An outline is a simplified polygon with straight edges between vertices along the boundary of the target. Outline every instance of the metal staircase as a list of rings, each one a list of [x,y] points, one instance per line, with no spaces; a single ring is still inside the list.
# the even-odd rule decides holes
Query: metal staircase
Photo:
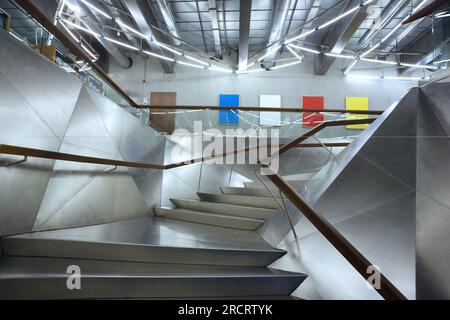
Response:
[[[85,227],[30,233],[2,238],[3,258],[0,264],[0,299],[8,299],[137,298],[211,298],[252,297],[289,298],[291,292],[295,290],[307,276],[303,274],[283,271],[267,267],[287,252],[271,247],[255,230],[277,213],[278,203],[266,194],[267,189],[257,188],[222,188],[223,194],[198,193],[200,200],[180,199],[171,199],[174,208],[155,208],[155,216]],[[66,283],[69,276],[66,269],[71,265],[77,265],[81,271],[81,290],[68,290]]]

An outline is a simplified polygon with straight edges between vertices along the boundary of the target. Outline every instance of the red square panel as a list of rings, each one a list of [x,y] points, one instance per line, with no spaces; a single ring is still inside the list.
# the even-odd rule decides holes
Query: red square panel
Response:
[[[316,109],[320,111],[324,109],[324,96],[303,96],[303,109]],[[316,126],[321,123],[324,119],[324,115],[320,113],[308,112],[303,112],[303,127],[312,127]]]

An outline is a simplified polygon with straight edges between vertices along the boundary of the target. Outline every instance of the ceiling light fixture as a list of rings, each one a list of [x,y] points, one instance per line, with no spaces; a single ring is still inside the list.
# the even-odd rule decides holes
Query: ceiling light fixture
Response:
[[[108,37],[104,37],[104,39],[105,39],[116,44],[136,51],[140,50],[138,48],[122,42]]]
[[[84,31],[95,36],[96,37],[100,37],[101,35],[95,32],[90,29],[83,27],[80,25],[72,22],[66,19],[62,18],[60,19],[63,21],[74,28],[77,29]]]
[[[207,63],[196,58],[188,55],[186,54],[185,53],[184,57],[190,60],[198,63],[205,66],[209,66],[209,63]]]
[[[257,60],[260,61],[261,61],[268,56],[277,51],[283,46],[281,45],[276,45],[276,46],[269,50],[262,56]]]
[[[329,52],[331,53],[323,53],[327,56],[335,57],[336,58],[349,59],[353,59],[355,58],[354,56],[339,54],[333,53]]]
[[[143,52],[148,55],[161,59],[166,60],[171,62],[175,62],[175,60],[169,57],[161,55],[151,52],[144,50]]]
[[[289,44],[288,46],[304,51],[313,53],[318,54],[320,53],[320,51],[312,49],[311,49],[304,47],[292,44]]]
[[[287,48],[298,60],[303,61],[303,57],[302,57],[299,55],[288,45]]]
[[[180,56],[184,55],[179,51],[172,48],[160,42],[156,41],[154,41],[154,43],[162,48],[175,54],[179,56]]]
[[[105,17],[109,19],[112,19],[112,17],[103,11],[92,4],[85,0],[79,0],[83,3],[98,13]]]
[[[182,61],[177,60],[176,62],[182,65],[183,65],[199,69],[204,69],[204,67],[200,65],[193,64]]]
[[[134,33],[142,38],[147,39],[147,38],[144,34],[133,28],[124,23],[120,20],[116,20],[116,23],[126,29]]]
[[[271,70],[275,70],[284,68],[298,64],[302,62],[303,61],[296,61],[294,62],[285,64],[276,66],[269,69]]]
[[[369,0],[339,15],[333,19],[317,27],[316,28],[289,39],[285,39],[285,44],[289,44],[293,41],[303,38],[312,33],[318,30],[325,28],[338,21],[350,14],[354,12],[362,7],[367,5],[374,1],[375,0]]]

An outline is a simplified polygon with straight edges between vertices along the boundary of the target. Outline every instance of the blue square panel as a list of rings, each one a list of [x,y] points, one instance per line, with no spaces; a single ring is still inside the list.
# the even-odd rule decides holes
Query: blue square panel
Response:
[[[236,125],[239,123],[239,119],[237,115],[239,111],[237,110],[232,111],[224,110],[220,110],[219,113],[219,124],[232,125]],[[220,94],[219,97],[219,106],[224,107],[235,107],[239,106],[239,95],[235,94]]]

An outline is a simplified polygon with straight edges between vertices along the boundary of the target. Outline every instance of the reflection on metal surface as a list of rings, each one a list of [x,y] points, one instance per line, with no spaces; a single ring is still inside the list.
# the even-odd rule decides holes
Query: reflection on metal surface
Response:
[[[0,121],[1,143],[42,149],[118,159],[126,158],[135,161],[163,163],[165,139],[111,101],[86,87],[78,80],[32,50],[13,39],[6,32],[0,32],[2,63],[0,67],[0,92],[2,96],[0,103]],[[1,202],[5,209],[0,215],[0,235],[38,230],[87,225],[145,216],[149,214],[150,208],[160,203],[161,173],[148,170],[115,168],[110,166],[77,163],[31,158],[26,161],[9,167],[0,167],[1,187]],[[19,157],[10,155],[1,155],[1,164],[17,161]]]

